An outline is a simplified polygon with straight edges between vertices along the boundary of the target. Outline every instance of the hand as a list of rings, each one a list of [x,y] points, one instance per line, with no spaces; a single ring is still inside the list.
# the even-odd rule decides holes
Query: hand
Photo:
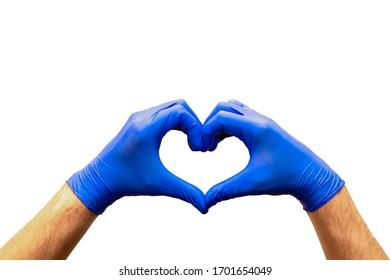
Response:
[[[190,203],[203,213],[208,211],[205,205],[203,192],[194,186],[180,179],[167,170],[162,163],[159,156],[159,150],[162,139],[167,132],[173,129],[180,130],[188,135],[188,144],[192,150],[200,150],[202,146],[202,125],[185,101],[179,100],[166,103],[153,108],[132,114],[118,135],[83,169],[74,174],[68,181],[73,191],[89,210],[96,214],[100,214],[115,201],[124,196],[147,195],[153,196],[162,195],[178,198]]]
[[[212,187],[205,195],[206,207],[210,207],[221,201],[243,196],[267,194],[274,195],[289,194],[297,198],[302,204],[306,211],[315,211],[332,198],[344,186],[344,181],[322,160],[304,145],[295,139],[273,121],[239,102],[232,99],[232,101],[219,103],[204,123],[203,128],[203,150],[213,151],[224,138],[231,136],[236,136],[246,145],[250,154],[250,159],[246,168],[236,175]]]

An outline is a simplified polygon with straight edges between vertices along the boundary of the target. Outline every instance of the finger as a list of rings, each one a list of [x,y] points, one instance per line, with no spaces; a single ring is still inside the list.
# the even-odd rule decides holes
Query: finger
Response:
[[[147,109],[152,111],[151,115],[152,115],[153,118],[155,114],[156,115],[157,115],[159,111],[169,108],[177,104],[179,100],[172,100],[174,101],[169,101],[161,104],[157,106],[152,107],[149,109]]]
[[[170,101],[157,106],[150,109],[154,112],[152,112],[151,116],[153,119],[162,111],[168,109],[177,105],[180,105],[184,107],[194,118],[195,119],[200,123],[200,121],[196,114],[194,112],[190,107],[185,100],[181,99],[177,99],[177,100]]]
[[[182,104],[176,103],[175,105],[159,111],[155,117],[155,121],[160,124],[159,131],[161,140],[167,132],[171,130],[179,130],[187,134],[188,143],[191,149],[195,151],[201,150],[202,146],[202,125],[197,117],[195,117],[185,108]]]
[[[244,170],[236,175],[214,186],[206,193],[205,198],[205,202],[207,209],[222,201],[228,200],[233,198],[245,196],[254,194],[253,191],[253,184],[251,180],[251,176],[246,175],[249,174]]]
[[[203,148],[203,152],[204,151],[214,151],[217,147],[220,142],[229,137],[231,137],[232,136],[227,134],[223,132],[222,133],[212,138],[213,141],[211,145],[210,144],[208,149]],[[203,140],[203,147],[205,146],[205,140]]]
[[[204,134],[203,132],[202,139],[203,143],[203,147],[202,151],[214,151],[217,147],[219,142],[220,142],[231,135],[225,134],[227,133],[222,133],[219,135],[214,135]],[[229,102],[221,102],[217,104],[217,105],[205,120],[204,124],[206,124],[217,114],[222,111],[229,112],[234,114],[243,115],[241,111],[234,108],[230,105],[232,105],[238,106],[234,104],[233,103],[229,104]]]
[[[267,117],[259,113],[243,103],[240,102],[236,100],[232,99],[227,102],[232,108],[238,110],[242,113],[247,116],[254,116],[258,118],[267,118]]]
[[[231,100],[227,102],[221,102],[217,104],[217,105],[210,114],[207,118],[204,124],[206,124],[217,114],[222,111],[228,112],[239,115],[245,115],[245,110],[250,108],[245,105],[235,100]],[[206,134],[203,134],[203,151],[214,151],[217,147],[218,144],[226,138],[231,136],[231,135],[224,133],[219,134],[221,135],[215,135],[212,137]]]
[[[228,102],[219,102],[217,105],[209,115],[206,119],[204,123],[206,123],[218,113],[218,112],[223,111],[234,113],[240,115],[244,115],[244,114],[241,109],[243,108],[236,108],[238,107],[236,104]]]
[[[228,101],[228,103],[235,104],[237,106],[244,108],[251,109],[251,108],[244,104],[239,101],[235,100],[236,99],[232,99]]]
[[[187,138],[189,146],[193,151],[197,151],[201,150],[202,146],[202,140],[201,136],[202,128],[202,124],[197,116],[190,106],[189,106],[185,100],[181,99],[180,100],[176,100],[177,104],[183,106],[186,110],[195,119],[196,123],[196,127],[194,127],[185,131],[181,130],[187,134]]]
[[[183,106],[199,123],[200,121],[199,119],[192,109],[187,103],[185,100],[181,99],[177,100],[176,99],[176,103],[179,105]]]
[[[161,111],[170,108],[174,106],[179,105],[183,106],[196,120],[200,122],[199,118],[197,116],[184,99],[178,99],[176,100],[170,101],[157,106],[150,108],[153,110],[152,117],[154,117]]]
[[[202,132],[203,141],[204,145],[208,144],[210,149],[215,148],[214,145],[216,144],[215,141],[218,141],[218,136],[224,134],[237,137],[248,147],[249,143],[248,143],[246,135],[253,132],[247,132],[248,128],[247,120],[245,116],[243,116],[228,112],[224,111],[220,111],[211,119],[203,125]]]
[[[205,214],[208,212],[208,208],[206,206],[204,198],[204,193],[200,189],[189,183],[172,174],[167,169],[166,174],[161,180],[162,185],[162,191],[163,195],[179,199],[187,202],[191,204],[196,208],[203,214]]]

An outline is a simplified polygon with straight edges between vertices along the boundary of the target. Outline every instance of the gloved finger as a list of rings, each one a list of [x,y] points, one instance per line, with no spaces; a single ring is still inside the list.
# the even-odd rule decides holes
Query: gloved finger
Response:
[[[200,151],[203,145],[202,144],[201,133],[202,124],[200,121],[198,117],[192,109],[187,103],[185,100],[181,99],[179,100],[175,100],[177,101],[177,105],[181,105],[182,106],[186,109],[188,113],[190,113],[192,117],[196,120],[197,126],[192,129],[185,131],[181,130],[186,133],[188,137],[188,141],[189,147],[194,151]]]
[[[215,145],[215,141],[218,141],[218,135],[226,134],[232,136],[239,138],[249,149],[249,144],[246,135],[252,133],[252,131],[247,132],[246,126],[248,127],[246,118],[243,116],[228,112],[224,111],[219,111],[214,117],[204,124],[202,129],[203,145],[209,144],[208,149],[216,148],[212,145]]]
[[[199,118],[197,116],[191,108],[184,99],[179,99],[171,101],[170,101],[151,108],[153,110],[152,117],[155,117],[159,112],[163,110],[168,109],[174,106],[179,105],[183,106],[198,122],[200,122]]]
[[[251,181],[252,176],[251,176],[244,170],[232,177],[222,182],[215,185],[206,193],[205,198],[205,202],[207,209],[213,206],[219,202],[242,196],[253,195],[253,184]]]
[[[177,100],[176,99],[176,103],[179,105],[183,106],[199,123],[200,121],[199,119],[192,109],[185,100],[181,99]]]
[[[244,108],[252,110],[252,109],[243,103],[234,99],[232,99],[227,102],[230,103],[231,103],[241,107]]]
[[[200,189],[189,183],[174,175],[166,169],[166,175],[162,177],[161,182],[162,195],[180,199],[189,203],[199,210],[202,214],[206,214],[208,212],[208,208],[206,206],[204,198],[204,193]]]
[[[238,110],[245,115],[249,117],[253,117],[260,118],[268,119],[267,117],[259,113],[243,103],[242,103],[239,101],[232,99],[227,102],[232,108]]]
[[[151,109],[145,110],[147,111],[151,111],[151,117],[153,118],[162,110],[164,110],[171,107],[175,106],[180,100],[172,100],[150,108]]]
[[[217,147],[220,142],[229,137],[231,137],[232,136],[227,134],[223,132],[222,133],[218,135],[213,138],[213,141],[211,145],[208,149],[208,151],[214,151]],[[204,151],[207,151],[207,149],[204,149]],[[204,144],[203,144],[204,146],[206,145]]]
[[[237,108],[237,106],[235,103],[231,103],[230,101],[228,102],[219,102],[213,110],[206,119],[204,123],[206,123],[218,113],[218,112],[223,111],[234,113],[240,115],[244,115],[244,113],[240,110],[243,108]]]
[[[241,110],[245,108],[238,108],[236,107],[240,107],[235,103],[239,101],[232,101],[234,102],[228,101],[230,102],[221,102],[217,104],[217,105],[210,114],[207,118],[204,124],[208,123],[215,115],[222,111],[224,111],[239,115],[244,115],[244,114]],[[209,135],[205,134],[203,134],[203,151],[214,151],[217,147],[218,143],[222,141],[226,138],[231,136],[231,135],[224,133],[219,134],[221,135],[214,135],[213,137],[209,137]]]
[[[187,110],[188,104],[184,108],[180,103],[176,103],[175,105],[159,111],[155,117],[159,120],[156,122],[161,124],[158,132],[161,140],[168,131],[173,130],[179,130],[187,134],[187,138],[189,146],[191,150],[198,151],[202,148],[202,125],[197,117],[195,117]]]

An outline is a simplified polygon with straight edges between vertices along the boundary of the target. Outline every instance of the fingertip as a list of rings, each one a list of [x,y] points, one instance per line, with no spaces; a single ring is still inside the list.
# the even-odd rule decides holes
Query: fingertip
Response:
[[[203,148],[202,129],[202,125],[198,120],[194,119],[193,122],[193,124],[191,128],[185,132],[187,135],[187,141],[189,146],[192,151],[201,151]]]
[[[201,137],[202,147],[201,151],[204,152],[205,152],[209,151],[213,144],[214,139],[215,137],[211,135],[205,130],[205,126],[203,126],[202,129],[202,135]]]
[[[215,151],[219,143],[218,139],[216,138],[215,138],[210,148],[209,149],[210,152]]]
[[[208,199],[210,200],[206,200],[206,207],[209,209],[214,206],[218,203],[215,199]]]
[[[212,139],[206,142],[203,141],[202,148],[202,152],[211,152],[215,150],[217,148],[218,142],[217,138],[213,138],[215,139]]]
[[[208,213],[208,209],[205,204],[204,207],[197,208],[200,212],[200,213],[204,215]]]
[[[196,191],[196,192],[195,196],[190,200],[192,202],[190,202],[197,210],[203,214],[206,214],[208,211],[208,207],[206,206],[204,193],[200,190]]]
[[[187,141],[188,145],[192,151],[203,151],[202,131],[200,127],[200,129],[195,128],[188,131],[187,132]]]

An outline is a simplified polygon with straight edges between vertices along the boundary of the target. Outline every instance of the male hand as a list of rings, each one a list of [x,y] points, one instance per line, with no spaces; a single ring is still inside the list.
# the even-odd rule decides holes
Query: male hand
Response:
[[[203,192],[196,187],[175,176],[164,167],[159,156],[159,150],[162,139],[167,132],[174,129],[182,131],[187,134],[189,147],[193,150],[200,150],[202,146],[202,125],[194,113],[184,100],[168,102],[156,107],[132,114],[118,135],[83,169],[75,173],[67,182],[81,201],[95,214],[100,214],[115,201],[124,196],[147,195],[153,196],[163,195],[180,199],[190,203],[203,213],[207,213],[208,210],[205,205]]]
[[[297,198],[302,204],[306,211],[315,211],[332,198],[344,186],[344,181],[322,160],[304,145],[290,135],[270,119],[260,114],[238,101],[220,102],[203,124],[203,150],[213,151],[224,138],[234,136],[242,140],[250,152],[250,160],[245,169],[236,175],[212,187],[205,195],[205,201],[208,208],[223,200],[249,195],[258,195],[267,194],[274,195],[289,194]]]

